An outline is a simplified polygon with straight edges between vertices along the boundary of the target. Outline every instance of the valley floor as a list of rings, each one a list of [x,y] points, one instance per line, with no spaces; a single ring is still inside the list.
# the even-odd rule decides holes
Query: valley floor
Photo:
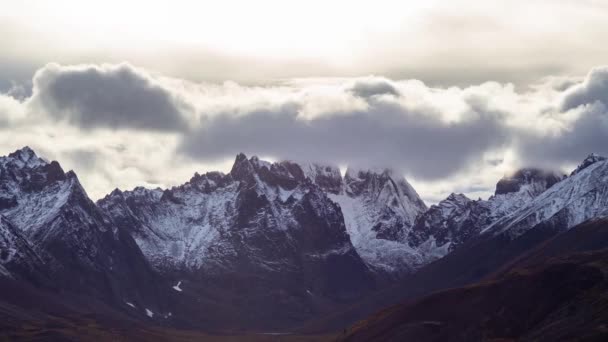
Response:
[[[101,322],[91,317],[74,317],[72,318],[54,318],[47,320],[26,322],[14,327],[0,331],[0,341],[141,341],[189,342],[194,341],[225,342],[250,341],[255,342],[315,342],[334,341],[337,336],[333,334],[313,335],[300,335],[265,333],[233,334],[210,334],[202,332],[149,326],[130,326],[124,323],[114,322]]]

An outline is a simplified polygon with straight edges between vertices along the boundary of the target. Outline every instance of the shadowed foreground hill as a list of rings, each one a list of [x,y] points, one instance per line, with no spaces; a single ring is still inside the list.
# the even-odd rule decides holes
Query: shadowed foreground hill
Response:
[[[608,339],[608,249],[596,250],[608,244],[608,221],[591,221],[548,241],[506,267],[489,279],[470,286],[437,292],[421,299],[413,300],[384,310],[353,326],[340,341],[454,341],[604,341]]]
[[[0,291],[12,294],[0,302],[0,341],[51,341],[55,342],[106,341],[155,341],[178,342],[203,341],[216,342],[250,341],[257,342],[305,342],[332,341],[336,337],[330,334],[312,335],[305,335],[250,333],[220,333],[212,334],[195,330],[179,329],[148,323],[118,311],[103,303],[87,297],[59,296],[55,293],[38,289],[23,283],[1,278],[0,283]]]

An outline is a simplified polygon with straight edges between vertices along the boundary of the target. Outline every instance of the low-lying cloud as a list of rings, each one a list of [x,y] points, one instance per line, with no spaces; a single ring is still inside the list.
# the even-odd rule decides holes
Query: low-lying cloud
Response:
[[[577,85],[567,90],[561,110],[565,111],[584,105],[589,105],[599,101],[608,107],[608,67],[593,68],[583,83]]]
[[[106,65],[61,66],[56,64],[49,64],[37,72],[33,78],[34,94],[32,101],[56,120],[65,120],[84,129],[103,127],[115,129],[125,128],[166,131],[182,130],[188,125],[181,111],[188,110],[187,104],[161,86],[147,72],[134,68],[128,64]]]
[[[94,184],[96,197],[118,185],[172,185],[186,180],[188,174],[222,167],[238,153],[296,160],[366,167],[392,167],[417,180],[419,184],[438,184],[436,193],[426,196],[434,200],[456,189],[475,189],[475,195],[484,187],[490,192],[498,177],[514,167],[537,165],[558,168],[571,167],[591,152],[608,153],[608,68],[596,67],[585,77],[551,77],[522,90],[515,90],[514,85],[490,82],[468,87],[433,88],[418,80],[395,80],[372,76],[355,78],[293,79],[267,86],[247,86],[232,82],[217,84],[199,83],[163,76],[124,63],[113,65],[86,65],[64,66],[50,63],[33,76],[32,94],[25,98],[12,94],[0,94],[0,148],[7,153],[23,144],[37,147],[50,157],[66,160]]]
[[[598,67],[591,70],[583,81],[563,88],[564,92],[559,105],[559,110],[553,113],[553,119],[563,120],[562,124],[556,131],[542,134],[519,133],[516,145],[519,157],[527,164],[542,164],[550,166],[569,164],[573,165],[579,162],[588,154],[593,152],[608,155],[608,67]]]
[[[517,145],[520,158],[527,164],[553,166],[567,163],[573,165],[579,162],[587,155],[593,152],[608,156],[608,108],[601,102],[595,102],[582,108],[578,119],[558,133],[545,135],[541,136],[529,134],[522,134]]]
[[[388,166],[404,170],[420,178],[433,179],[447,176],[461,169],[488,150],[502,147],[508,142],[509,132],[497,113],[475,113],[474,117],[458,122],[443,122],[441,118],[424,112],[413,112],[396,103],[386,102],[371,102],[366,111],[355,111],[338,115],[327,114],[310,120],[298,116],[299,104],[291,104],[272,111],[253,111],[243,116],[224,115],[205,119],[201,122],[200,128],[186,135],[179,150],[194,158],[216,160],[241,152],[273,156],[277,158],[324,162],[332,164],[367,166]]]

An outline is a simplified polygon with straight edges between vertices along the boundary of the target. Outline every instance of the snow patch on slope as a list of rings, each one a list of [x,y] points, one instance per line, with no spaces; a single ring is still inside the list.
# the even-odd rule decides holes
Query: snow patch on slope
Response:
[[[411,248],[406,244],[400,242],[376,238],[376,232],[372,230],[376,220],[376,216],[374,212],[370,210],[358,198],[354,198],[347,195],[335,195],[329,194],[330,199],[339,204],[343,214],[347,231],[350,236],[352,244],[362,259],[372,268],[390,272],[396,272],[402,270],[403,267],[418,265],[422,262],[423,258],[417,251]]]
[[[180,289],[181,281],[178,281],[178,283],[172,287],[175,291],[182,292],[182,291],[181,287]]]
[[[540,223],[556,218],[559,213],[566,222],[561,222],[565,227],[570,228],[591,218],[602,217],[606,215],[608,206],[608,161],[602,160],[588,165],[564,180],[556,184],[530,202],[502,218],[485,229],[484,233],[497,234],[508,230],[512,236],[518,236]]]

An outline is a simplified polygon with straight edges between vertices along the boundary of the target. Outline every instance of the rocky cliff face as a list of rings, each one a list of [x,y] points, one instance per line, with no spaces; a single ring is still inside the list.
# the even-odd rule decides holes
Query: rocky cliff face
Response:
[[[334,183],[341,183],[340,192],[330,192],[328,196],[340,206],[350,238],[358,253],[370,268],[379,274],[398,275],[403,275],[411,272],[425,262],[426,258],[424,254],[408,245],[407,236],[417,216],[426,210],[426,206],[405,178],[388,169],[374,170],[347,169],[344,178],[337,178]]]
[[[426,207],[415,191],[403,177],[396,176],[392,171],[349,170],[344,178],[337,167],[290,162],[268,163],[255,157],[248,159],[242,154],[236,158],[232,171],[227,176],[216,172],[195,176],[188,183],[170,190],[147,190],[140,188],[130,192],[115,192],[98,203],[116,220],[132,231],[136,240],[148,258],[159,269],[185,268],[190,269],[203,268],[209,273],[216,269],[232,269],[232,266],[221,266],[236,257],[234,242],[227,243],[226,236],[243,235],[238,241],[246,241],[250,237],[254,239],[237,249],[240,255],[250,248],[249,243],[260,243],[255,235],[261,232],[280,232],[282,239],[291,240],[293,232],[302,231],[298,227],[310,220],[300,212],[307,205],[316,210],[309,215],[320,215],[328,221],[322,225],[342,228],[323,231],[329,236],[318,236],[321,242],[339,231],[340,239],[329,239],[326,251],[352,249],[372,271],[393,272],[408,272],[425,260],[406,244],[407,234],[415,219]],[[267,256],[250,255],[251,260],[267,260]],[[279,271],[281,263],[273,262],[271,267]],[[254,249],[263,252],[265,248]]]
[[[186,184],[169,189],[116,190],[95,204],[90,200],[73,172],[64,172],[58,163],[43,160],[27,147],[0,159],[0,275],[39,286],[97,298],[126,313],[179,326],[220,329],[238,326],[251,329],[283,329],[330,312],[338,306],[355,301],[376,289],[383,281],[411,274],[433,261],[455,251],[475,247],[471,259],[486,252],[484,240],[505,243],[541,226],[565,230],[586,220],[608,215],[608,160],[596,155],[589,156],[569,177],[535,169],[523,169],[499,181],[494,196],[486,200],[472,200],[461,194],[454,194],[428,209],[413,188],[402,176],[391,170],[348,169],[343,177],[338,167],[287,161],[270,163],[239,153],[229,174],[214,172],[194,175]]]
[[[89,295],[112,302],[118,306],[125,306],[125,301],[147,303],[148,307],[158,311],[162,306],[158,298],[156,284],[160,280],[153,273],[131,237],[123,231],[112,224],[111,220],[90,200],[73,172],[65,173],[57,162],[47,162],[37,157],[33,151],[27,147],[0,159],[0,216],[2,224],[2,254],[6,257],[3,262],[12,278],[33,280],[40,285]],[[144,314],[143,309],[138,314]]]
[[[179,283],[184,292],[196,292],[200,296],[225,296],[235,302],[244,301],[238,315],[251,315],[256,310],[263,313],[251,321],[262,320],[269,321],[274,312],[292,312],[300,318],[317,314],[329,305],[358,298],[374,288],[373,276],[351,243],[339,206],[329,199],[325,192],[306,177],[301,167],[296,164],[287,162],[270,164],[253,157],[249,159],[239,154],[230,173],[225,175],[217,172],[194,176],[188,183],[168,190],[148,190],[141,188],[126,192],[115,191],[98,203],[120,227],[130,232],[145,255],[159,272]],[[276,325],[287,324],[294,317],[278,317],[275,321]]]
[[[563,179],[566,175],[561,175],[555,172],[531,168],[517,170],[513,175],[504,177],[496,185],[495,195],[501,195],[525,191],[532,196],[535,196],[541,193]]]
[[[512,175],[503,177],[497,184],[495,194],[487,200],[472,200],[461,194],[452,194],[447,198],[431,208],[418,218],[408,237],[408,241],[412,247],[422,249],[431,245],[436,252],[433,256],[437,258],[443,256],[472,238],[478,235],[496,221],[511,214],[532,201],[547,190],[566,177],[556,172],[530,168],[519,170]]]
[[[498,234],[506,232],[514,238],[521,235],[530,229],[540,224],[550,224],[561,229],[566,230],[572,227],[592,218],[600,218],[608,215],[608,159],[595,155],[589,155],[571,175],[556,184],[524,205],[495,221],[482,232],[489,234]]]
[[[38,273],[44,274],[47,270],[44,270],[44,260],[34,251],[33,247],[26,237],[4,217],[0,215],[0,275],[12,278],[19,277],[31,281],[35,281],[39,277]]]

